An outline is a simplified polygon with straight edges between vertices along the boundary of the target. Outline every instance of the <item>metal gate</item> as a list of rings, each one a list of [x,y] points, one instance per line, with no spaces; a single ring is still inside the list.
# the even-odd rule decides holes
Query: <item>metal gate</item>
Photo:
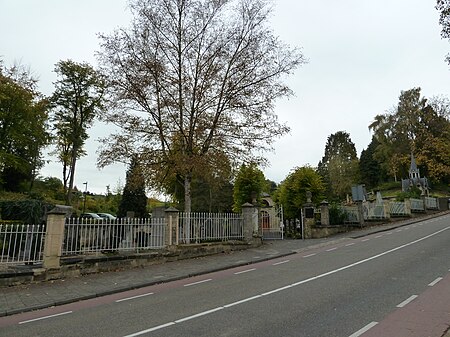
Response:
[[[259,214],[259,227],[262,233],[262,238],[265,240],[284,240],[284,235],[283,212],[282,205],[279,206],[276,206],[261,208]]]

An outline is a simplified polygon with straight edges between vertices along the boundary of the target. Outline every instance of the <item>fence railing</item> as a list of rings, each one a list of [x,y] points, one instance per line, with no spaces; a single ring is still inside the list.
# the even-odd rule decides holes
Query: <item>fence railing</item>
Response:
[[[390,215],[393,216],[406,216],[410,214],[409,210],[407,209],[406,204],[405,202],[398,202],[392,201],[389,203]]]
[[[67,219],[65,229],[64,242],[62,252],[63,255],[72,255],[113,251],[135,251],[153,249],[159,249],[165,247],[165,230],[166,226],[164,218],[135,219],[129,218],[114,220],[104,220],[100,221],[93,219]]]
[[[43,249],[45,233],[45,225],[8,224],[4,223],[0,223],[0,264],[11,265],[29,263],[37,263],[42,262],[43,256]]]
[[[411,206],[411,211],[421,212],[425,211],[424,202],[423,200],[419,199],[415,199],[411,198],[410,200]]]
[[[439,209],[438,200],[437,198],[430,197],[426,197],[424,198],[425,204],[426,209]]]
[[[242,214],[230,213],[180,213],[179,216],[178,239],[178,243],[195,243],[219,241],[237,240],[241,240],[244,238],[243,225],[243,218]]]

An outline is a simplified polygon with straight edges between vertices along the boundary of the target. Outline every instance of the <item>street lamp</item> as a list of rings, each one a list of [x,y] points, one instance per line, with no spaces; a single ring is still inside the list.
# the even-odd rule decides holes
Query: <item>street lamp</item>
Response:
[[[83,185],[85,185],[84,199],[83,206],[83,213],[85,213],[86,204],[87,192],[88,182],[84,182]]]

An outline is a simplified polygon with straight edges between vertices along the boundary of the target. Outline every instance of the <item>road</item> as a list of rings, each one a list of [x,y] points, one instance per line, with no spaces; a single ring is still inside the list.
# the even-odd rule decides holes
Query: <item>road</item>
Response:
[[[440,317],[421,317],[435,327],[436,337],[443,328],[442,319],[450,324],[450,272],[450,214],[392,230],[358,238],[346,238],[287,257],[122,293],[34,312],[5,317],[0,320],[0,336],[109,336],[269,336],[348,337],[365,336],[388,325],[391,315],[411,315],[413,311],[407,312],[405,308],[425,305],[425,299],[434,297],[440,311],[431,314]],[[407,319],[417,320],[418,316]],[[414,313],[420,312],[420,306]]]

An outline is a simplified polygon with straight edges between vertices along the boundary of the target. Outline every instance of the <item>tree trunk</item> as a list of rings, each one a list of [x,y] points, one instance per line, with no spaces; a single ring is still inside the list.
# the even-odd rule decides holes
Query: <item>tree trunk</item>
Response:
[[[72,194],[74,179],[75,168],[76,164],[77,157],[76,155],[77,151],[78,150],[74,149],[72,155],[71,163],[69,169],[69,173],[70,179],[68,189],[67,188],[66,203],[67,205],[71,205],[72,199]]]
[[[189,173],[186,173],[184,181],[185,208],[184,212],[189,213],[191,212],[191,186],[192,176],[192,172],[187,172]]]

